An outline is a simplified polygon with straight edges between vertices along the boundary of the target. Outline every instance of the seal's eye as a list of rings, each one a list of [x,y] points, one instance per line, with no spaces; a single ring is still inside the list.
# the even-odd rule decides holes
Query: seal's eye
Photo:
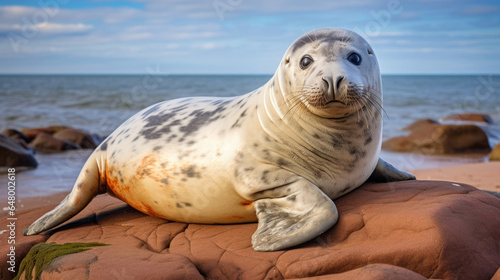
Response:
[[[310,56],[306,55],[301,59],[300,64],[300,68],[304,70],[310,66],[313,62],[312,58]]]
[[[356,53],[352,53],[347,57],[348,61],[349,61],[355,65],[360,65],[362,60],[360,55]]]

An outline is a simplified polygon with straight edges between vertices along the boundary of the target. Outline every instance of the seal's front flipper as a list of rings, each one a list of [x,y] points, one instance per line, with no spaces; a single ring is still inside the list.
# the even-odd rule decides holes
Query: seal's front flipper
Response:
[[[257,251],[272,251],[279,250],[294,246],[313,239],[333,226],[338,221],[338,213],[335,205],[332,200],[325,195],[320,189],[305,179],[301,179],[291,184],[267,191],[259,193],[259,197],[265,197],[261,199],[257,199],[254,203],[258,220],[258,228],[252,237],[252,242],[253,248]],[[273,198],[276,195],[280,196]]]
[[[380,182],[389,182],[398,181],[411,180],[415,180],[416,178],[415,176],[407,172],[398,169],[393,166],[381,158],[379,158],[375,169],[372,174],[367,181]]]

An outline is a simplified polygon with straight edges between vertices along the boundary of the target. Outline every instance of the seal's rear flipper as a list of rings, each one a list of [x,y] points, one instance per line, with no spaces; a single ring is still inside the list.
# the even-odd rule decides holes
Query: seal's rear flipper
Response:
[[[415,180],[416,178],[415,176],[407,172],[398,169],[393,166],[381,158],[379,158],[375,169],[372,174],[367,181],[378,182],[389,182],[409,180]]]
[[[252,244],[255,251],[274,251],[283,249],[294,246],[313,239],[333,226],[338,221],[338,213],[335,204],[317,187],[304,179],[300,179],[292,184],[258,194],[264,197],[276,194],[285,194],[285,196],[274,198],[264,198],[256,200],[254,203],[258,220],[258,228],[252,237]]]
[[[97,194],[105,192],[100,186],[100,176],[96,160],[97,156],[95,151],[87,161],[84,166],[71,192],[59,205],[49,212],[45,214],[23,231],[23,235],[34,235],[46,230],[50,229],[66,221],[81,211]]]

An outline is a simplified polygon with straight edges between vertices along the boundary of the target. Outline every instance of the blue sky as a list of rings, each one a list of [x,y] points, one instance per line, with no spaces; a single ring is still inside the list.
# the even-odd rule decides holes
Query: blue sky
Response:
[[[145,0],[123,1],[99,0],[90,1],[68,0],[43,0],[37,1],[3,0],[0,5],[0,73],[76,73],[99,74],[104,73],[143,74],[149,72],[160,74],[273,74],[289,44],[302,34],[313,29],[325,27],[344,27],[358,32],[370,42],[378,58],[382,73],[387,74],[500,74],[500,1],[486,0],[473,1],[453,0],[321,0],[274,0]]]

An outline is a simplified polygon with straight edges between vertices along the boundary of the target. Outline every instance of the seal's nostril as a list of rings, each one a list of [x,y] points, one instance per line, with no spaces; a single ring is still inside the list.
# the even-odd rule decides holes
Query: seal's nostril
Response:
[[[337,79],[335,88],[336,88],[337,91],[340,90],[340,84],[344,78],[344,76],[339,76]]]
[[[332,78],[327,76],[328,77],[322,77],[322,79],[325,83],[327,91],[327,98],[332,99],[334,99],[335,93],[334,85],[333,80]]]

